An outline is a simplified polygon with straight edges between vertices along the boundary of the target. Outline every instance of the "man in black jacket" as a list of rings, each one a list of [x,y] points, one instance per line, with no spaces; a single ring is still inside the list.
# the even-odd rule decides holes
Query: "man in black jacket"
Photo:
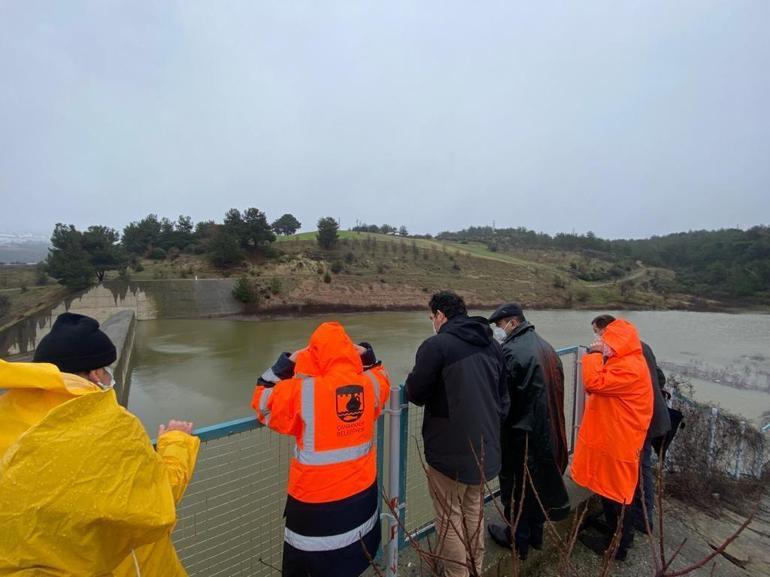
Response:
[[[406,394],[410,402],[425,407],[422,431],[429,487],[434,506],[438,539],[437,553],[446,559],[443,569],[446,577],[468,577],[471,564],[481,573],[484,549],[483,528],[483,504],[484,482],[492,480],[501,470],[500,427],[509,407],[509,398],[504,379],[504,362],[501,348],[494,340],[485,318],[468,316],[463,299],[452,292],[444,291],[433,295],[429,303],[431,321],[435,335],[424,341],[417,351],[415,365],[406,381]]]
[[[534,326],[527,321],[518,303],[508,303],[498,307],[488,320],[494,324],[495,337],[501,342],[506,365],[507,383],[511,400],[511,410],[501,430],[502,466],[500,474],[500,492],[507,522],[503,524],[490,524],[488,529],[493,539],[502,546],[510,548],[513,542],[519,558],[526,559],[530,546],[539,550],[543,544],[544,507],[551,520],[564,519],[570,511],[569,498],[562,478],[568,459],[564,412],[564,377],[562,363],[552,346],[537,334]],[[510,529],[515,521],[516,525],[515,536]],[[526,479],[525,464],[532,481]],[[533,484],[537,492],[537,497],[532,490]]]

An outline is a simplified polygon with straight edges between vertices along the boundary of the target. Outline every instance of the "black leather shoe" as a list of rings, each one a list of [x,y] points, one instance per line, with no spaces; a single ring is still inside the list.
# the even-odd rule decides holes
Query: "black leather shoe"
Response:
[[[507,549],[512,549],[512,540],[510,527],[503,525],[489,523],[487,526],[488,531],[493,541],[500,546]]]
[[[602,516],[598,515],[589,517],[584,521],[584,528],[590,528],[594,529],[603,535],[611,536],[614,532],[604,520]]]
[[[644,523],[643,521],[641,522],[635,522],[634,525],[635,530],[643,534],[647,534],[647,528]],[[652,523],[650,523],[650,532],[652,533],[654,529]]]
[[[609,541],[605,536],[596,534],[592,532],[583,532],[578,535],[578,539],[582,544],[595,553],[600,556],[603,556],[609,546]]]
[[[578,535],[578,539],[582,544],[595,553],[603,557],[610,545],[610,541],[606,536],[585,532]],[[615,559],[621,561],[625,561],[627,554],[627,549],[618,549],[615,554]]]

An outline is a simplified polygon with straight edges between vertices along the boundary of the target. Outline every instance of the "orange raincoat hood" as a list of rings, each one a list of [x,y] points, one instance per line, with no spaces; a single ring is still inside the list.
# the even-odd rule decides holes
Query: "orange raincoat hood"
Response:
[[[312,334],[307,348],[298,355],[295,367],[295,373],[311,376],[318,376],[341,370],[360,373],[364,370],[361,359],[353,343],[339,322],[327,322],[320,325]]]
[[[605,342],[611,347],[617,356],[624,356],[629,354],[642,352],[641,344],[638,332],[634,325],[623,319],[617,319],[607,326],[601,338]]]

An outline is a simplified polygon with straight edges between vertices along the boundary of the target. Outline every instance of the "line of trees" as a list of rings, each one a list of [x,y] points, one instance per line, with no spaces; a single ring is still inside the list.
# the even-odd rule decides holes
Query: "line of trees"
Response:
[[[101,281],[108,270],[124,270],[128,263],[128,255],[124,247],[118,244],[119,234],[113,229],[102,226],[91,226],[85,231],[78,231],[74,226],[57,223],[51,238],[52,247],[46,262],[47,273],[69,288],[80,289],[89,286],[95,279]]]
[[[122,275],[131,264],[139,271],[141,266],[140,259],[147,258],[156,260],[175,259],[182,254],[205,255],[214,266],[224,268],[240,265],[248,256],[259,254],[269,259],[275,252],[271,246],[278,236],[296,234],[302,223],[293,215],[287,212],[270,224],[265,213],[253,206],[242,211],[234,208],[227,211],[221,224],[212,220],[194,223],[190,217],[182,215],[174,220],[152,214],[126,225],[121,234],[106,226],[92,226],[82,232],[72,225],[57,223],[51,238],[51,247],[45,263],[46,272],[67,287],[74,289],[86,288],[96,281],[101,282],[108,271],[119,271]],[[318,220],[317,242],[321,248],[329,250],[335,247],[339,238],[339,225],[333,217],[324,217]]]
[[[610,240],[597,237],[594,233],[578,234],[559,233],[553,236],[523,228],[495,229],[491,227],[472,227],[456,232],[441,232],[437,239],[485,243],[490,250],[548,249],[579,252],[627,268],[639,260],[646,265],[668,268],[676,273],[675,290],[716,299],[753,299],[770,303],[770,226],[756,226],[747,230],[731,229],[690,231],[636,240]]]
[[[95,281],[101,282],[108,270],[124,272],[131,263],[136,264],[141,257],[159,260],[168,258],[175,259],[181,254],[206,255],[215,266],[226,267],[242,262],[249,253],[259,252],[268,253],[270,244],[275,241],[277,235],[292,235],[301,227],[301,222],[289,212],[269,224],[265,213],[253,207],[241,211],[235,208],[227,211],[221,224],[211,221],[193,222],[189,216],[181,215],[175,220],[151,214],[124,227],[122,234],[106,226],[92,226],[82,232],[72,225],[57,224],[52,234],[49,254],[45,262],[47,272],[62,284],[73,289],[87,288]]]
[[[357,232],[377,233],[382,234],[405,237],[409,236],[407,227],[403,225],[397,228],[388,224],[379,225],[371,225],[364,223],[355,225],[351,230]]]

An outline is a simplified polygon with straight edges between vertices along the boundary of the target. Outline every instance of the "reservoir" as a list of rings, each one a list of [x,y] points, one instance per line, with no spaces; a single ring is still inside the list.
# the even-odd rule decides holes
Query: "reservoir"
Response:
[[[369,341],[387,368],[394,382],[403,382],[412,366],[416,350],[422,341],[433,333],[427,310],[418,312],[385,312],[323,315],[269,320],[153,320],[138,322],[131,380],[129,408],[141,418],[151,435],[156,433],[158,424],[172,418],[191,420],[199,427],[253,415],[250,405],[254,385],[259,375],[272,364],[280,353],[304,347],[313,329],[326,320],[339,320],[356,342]],[[770,409],[770,316],[761,314],[702,313],[675,311],[625,311],[612,313],[636,324],[643,340],[650,344],[666,374],[684,373],[693,385],[696,400],[718,405],[758,425],[764,413]],[[590,322],[599,312],[588,311],[552,310],[527,312],[527,316],[541,335],[557,348],[590,343],[593,338]],[[741,389],[724,384],[734,380],[755,388]],[[475,311],[487,315],[492,311]]]

